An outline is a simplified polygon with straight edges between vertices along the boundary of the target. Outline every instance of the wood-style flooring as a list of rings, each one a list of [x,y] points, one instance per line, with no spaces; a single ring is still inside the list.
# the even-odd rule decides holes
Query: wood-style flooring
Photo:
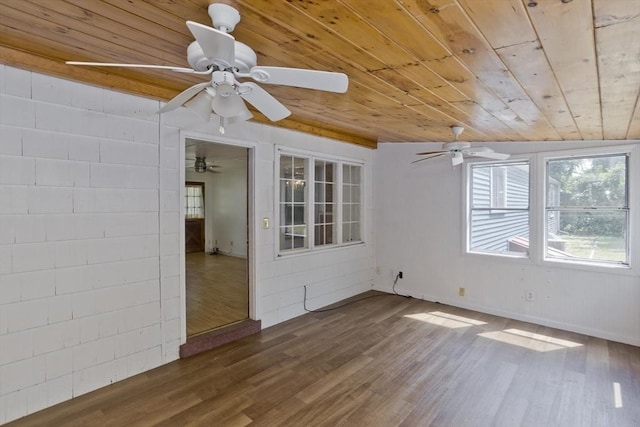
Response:
[[[307,314],[267,329],[258,334],[187,359],[177,361],[22,419],[16,425],[104,425],[310,426],[539,426],[640,426],[640,348],[577,334],[423,301],[384,294],[327,312]]]
[[[247,259],[218,254],[214,256],[204,252],[186,254],[186,310],[187,336],[193,336],[221,326],[248,319],[248,290]]]

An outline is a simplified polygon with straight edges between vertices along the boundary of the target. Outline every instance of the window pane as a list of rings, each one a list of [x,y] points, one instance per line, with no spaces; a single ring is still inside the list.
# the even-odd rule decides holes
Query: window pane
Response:
[[[627,188],[626,183],[627,155],[617,155],[579,158],[547,160],[547,207],[627,207]]]
[[[293,157],[287,156],[281,156],[280,159],[280,177],[283,178],[292,179],[293,177]]]
[[[529,205],[529,165],[526,163],[514,163],[510,164],[472,165],[472,208],[490,208],[495,209],[506,208],[527,209]]]
[[[328,202],[332,202],[336,199],[334,197],[335,189],[334,191],[335,186],[332,184],[326,184],[325,187],[325,193],[326,201]]]
[[[343,234],[342,238],[343,242],[347,242],[351,241],[351,225],[350,223],[346,223],[344,224],[343,225]]]
[[[205,214],[204,209],[203,184],[187,184],[185,187],[185,219],[203,219]]]
[[[351,189],[351,201],[355,203],[359,203],[360,201],[360,187],[358,186],[352,186]]]
[[[602,262],[621,263],[628,264],[627,242],[626,238],[628,223],[628,216],[626,211],[571,211],[549,210],[547,214],[547,241],[546,254],[548,258],[583,260]]]
[[[320,183],[316,183],[315,186],[315,202],[323,202],[325,201],[324,192],[324,184]]]
[[[306,159],[300,158],[295,158],[294,156],[293,160],[294,164],[294,171],[293,178],[297,180],[304,180],[306,177],[305,171],[306,165]]]
[[[506,253],[514,253],[529,254],[529,211],[513,211],[500,213],[496,214],[486,210],[472,211],[471,221],[470,250],[475,251]]]
[[[335,163],[327,163],[326,166],[326,174],[325,178],[327,182],[334,182],[334,177]]]
[[[315,164],[315,180],[318,181],[324,181],[325,179],[325,162],[320,161],[316,161]]]
[[[345,203],[349,203],[352,201],[351,198],[351,188],[353,188],[349,185],[343,185],[343,202]]]
[[[315,209],[315,223],[317,224],[326,222],[325,221],[325,212],[324,205],[322,204],[316,204]]]

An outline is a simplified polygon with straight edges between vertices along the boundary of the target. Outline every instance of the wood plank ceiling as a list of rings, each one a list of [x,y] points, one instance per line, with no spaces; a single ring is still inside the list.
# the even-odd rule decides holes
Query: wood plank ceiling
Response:
[[[263,86],[294,113],[276,125],[373,147],[378,142],[451,141],[450,125],[458,124],[467,127],[462,139],[477,141],[573,140],[640,139],[640,0],[333,0],[220,0],[239,9],[242,18],[232,35],[256,50],[259,64],[345,72],[351,80],[347,94],[335,94],[273,85]],[[4,0],[0,2],[0,58],[6,64],[165,100],[207,77],[154,70],[74,67],[63,64],[65,60],[141,63],[186,66],[186,48],[193,38],[185,26],[186,19],[211,25],[207,10],[210,0]],[[269,123],[265,117],[254,112],[254,121]]]

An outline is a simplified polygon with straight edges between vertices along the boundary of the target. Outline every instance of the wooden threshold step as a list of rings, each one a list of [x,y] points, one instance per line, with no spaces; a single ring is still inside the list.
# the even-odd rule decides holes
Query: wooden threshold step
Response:
[[[186,343],[180,346],[180,358],[186,358],[197,354],[243,338],[252,335],[261,331],[261,321],[248,319],[231,325],[226,326],[188,338]]]

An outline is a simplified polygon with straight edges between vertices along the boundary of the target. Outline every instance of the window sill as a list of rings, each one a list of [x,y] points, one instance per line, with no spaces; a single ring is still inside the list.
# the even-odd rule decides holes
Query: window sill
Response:
[[[580,270],[606,274],[613,274],[631,276],[640,276],[638,272],[633,270],[631,266],[622,264],[599,263],[595,262],[591,263],[587,262],[563,260],[559,259],[545,258],[539,264],[546,267],[564,268]]]
[[[353,242],[345,243],[338,245],[334,245],[312,248],[314,249],[306,249],[292,250],[284,252],[279,252],[276,257],[276,259],[280,259],[316,254],[330,252],[355,247],[365,246],[366,244],[363,240],[358,242]]]

